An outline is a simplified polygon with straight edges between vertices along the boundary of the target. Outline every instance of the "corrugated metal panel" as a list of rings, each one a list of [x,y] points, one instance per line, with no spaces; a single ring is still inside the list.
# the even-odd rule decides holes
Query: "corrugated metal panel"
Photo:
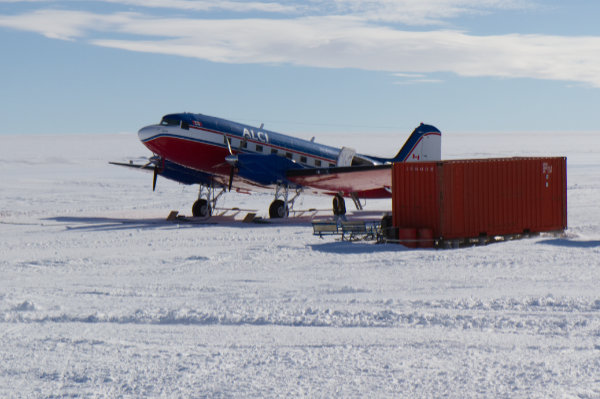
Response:
[[[393,169],[393,218],[395,227],[431,228],[436,238],[448,239],[471,238],[483,235],[489,236],[560,230],[567,228],[566,199],[566,158],[509,158],[505,159],[462,160],[415,164],[396,163]]]
[[[416,228],[430,228],[435,231],[439,221],[431,217],[433,213],[437,213],[439,206],[438,180],[437,171],[438,165],[434,162],[424,162],[422,163],[398,163],[404,167],[398,168],[394,167],[392,175],[393,186],[398,187],[392,191],[393,202],[392,206],[394,225],[397,226]]]

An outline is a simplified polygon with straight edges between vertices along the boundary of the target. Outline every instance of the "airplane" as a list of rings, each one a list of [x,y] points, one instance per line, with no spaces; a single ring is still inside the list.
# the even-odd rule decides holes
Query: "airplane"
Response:
[[[196,184],[200,186],[198,197],[192,207],[192,216],[197,217],[210,217],[220,196],[233,189],[239,192],[266,191],[275,192],[275,198],[269,208],[269,216],[274,219],[287,217],[300,193],[334,196],[339,195],[353,200],[357,209],[362,209],[360,199],[391,198],[391,165],[395,162],[441,161],[441,132],[433,126],[421,123],[412,133],[395,157],[388,158],[359,154],[353,149],[348,147],[338,148],[317,143],[313,139],[305,140],[264,129],[264,123],[259,128],[216,117],[185,112],[164,115],[159,124],[142,127],[138,133],[139,139],[154,155],[144,164],[109,162],[116,165],[145,170],[153,171],[153,191],[159,175],[186,185]]]

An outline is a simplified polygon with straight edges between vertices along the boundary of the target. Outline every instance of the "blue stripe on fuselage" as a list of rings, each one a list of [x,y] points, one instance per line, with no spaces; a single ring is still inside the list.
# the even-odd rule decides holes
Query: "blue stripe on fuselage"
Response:
[[[189,124],[190,128],[206,130],[213,133],[222,134],[235,137],[241,140],[245,139],[244,132],[244,128],[249,132],[254,132],[254,139],[246,137],[248,141],[256,144],[273,147],[277,149],[291,152],[303,156],[310,156],[328,162],[335,163],[340,152],[340,149],[322,144],[318,144],[310,141],[292,137],[272,131],[261,129],[248,125],[241,124],[220,118],[199,114],[182,113],[166,115],[165,117],[183,120]],[[259,131],[268,137],[268,141],[257,140]],[[199,122],[201,127],[194,125],[194,122]],[[225,147],[227,146],[224,144],[218,146]],[[207,143],[214,145],[216,143]]]

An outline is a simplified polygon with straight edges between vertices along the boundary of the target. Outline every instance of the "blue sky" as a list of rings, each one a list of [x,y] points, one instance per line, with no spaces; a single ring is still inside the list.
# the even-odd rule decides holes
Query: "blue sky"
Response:
[[[547,1],[535,0],[346,0],[270,1],[138,0],[38,1],[0,0],[0,96],[1,134],[40,133],[99,133],[134,132],[142,126],[157,122],[164,113],[187,111],[219,116],[287,133],[352,132],[408,132],[421,122],[432,123],[443,131],[597,130],[600,95],[600,30],[597,23],[600,5],[596,0]]]

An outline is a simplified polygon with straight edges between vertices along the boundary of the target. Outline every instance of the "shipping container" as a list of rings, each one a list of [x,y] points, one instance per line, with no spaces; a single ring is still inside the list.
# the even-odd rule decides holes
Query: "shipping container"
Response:
[[[392,170],[392,197],[393,225],[397,228],[431,229],[434,238],[438,244],[443,241],[514,235],[563,230],[567,228],[566,157],[561,157],[547,158],[512,158],[461,160],[415,163],[394,163]]]

